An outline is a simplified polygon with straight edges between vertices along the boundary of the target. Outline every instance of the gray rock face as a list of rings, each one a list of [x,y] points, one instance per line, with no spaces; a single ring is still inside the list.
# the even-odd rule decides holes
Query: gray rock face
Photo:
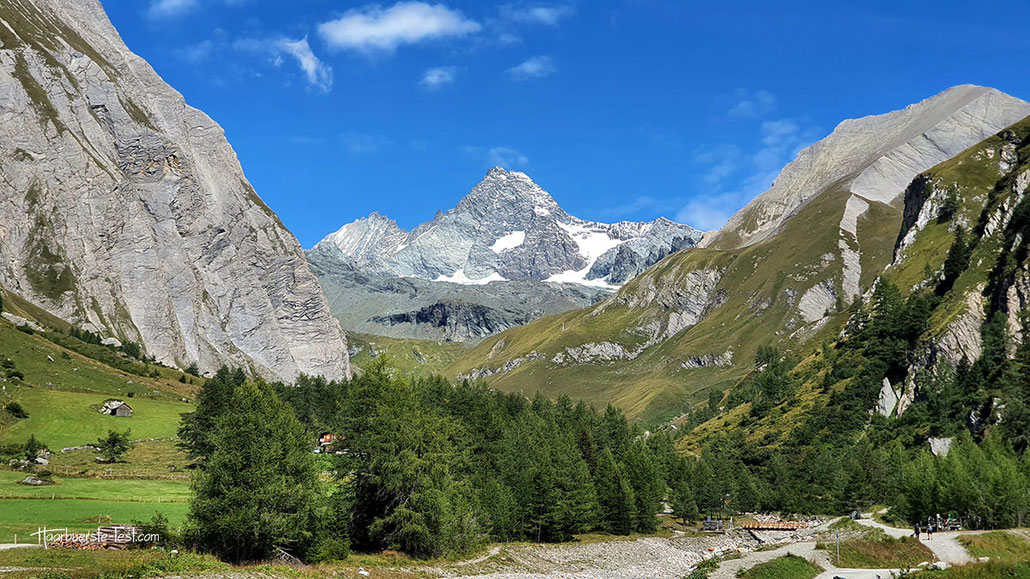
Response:
[[[410,277],[404,278],[389,274],[361,272],[350,260],[343,258],[335,248],[322,246],[307,252],[309,264],[322,285],[331,307],[343,326],[351,331],[394,337],[457,341],[474,341],[540,317],[591,305],[609,295],[606,289],[574,284],[558,284],[524,280],[475,285],[428,281]]]
[[[866,200],[881,203],[893,203],[902,195],[911,181],[919,174],[993,135],[1030,114],[1030,104],[993,89],[962,84],[923,101],[890,113],[841,122],[831,135],[802,151],[779,175],[770,189],[757,197],[737,214],[716,234],[705,238],[704,244],[733,247],[755,243],[775,233],[781,224],[807,201],[835,187],[841,187]]]
[[[342,227],[307,252],[308,260],[329,298],[332,310],[348,330],[392,336],[466,341],[479,339],[540,317],[591,305],[672,252],[698,245],[701,231],[664,219],[647,222],[598,223],[581,220],[566,213],[550,195],[523,173],[494,168],[457,206],[408,232],[397,226],[395,222],[376,213]]]
[[[315,248],[334,248],[361,271],[472,285],[508,280],[523,280],[576,283],[613,289],[672,252],[697,245],[701,237],[701,231],[664,219],[648,222],[624,222],[609,224],[586,221],[567,214],[550,195],[523,173],[494,168],[456,207],[409,232],[400,229],[395,222],[376,214],[349,224],[322,240]]]
[[[92,330],[138,342],[161,362],[183,366],[195,361],[205,371],[227,362],[271,378],[291,379],[301,371],[339,379],[350,370],[343,337],[314,276],[310,272],[298,243],[250,186],[219,125],[191,107],[142,60],[127,49],[97,0],[0,0],[0,174],[0,284],[63,318]]]
[[[877,403],[876,412],[885,417],[890,417],[898,406],[899,398],[888,379],[884,378]]]

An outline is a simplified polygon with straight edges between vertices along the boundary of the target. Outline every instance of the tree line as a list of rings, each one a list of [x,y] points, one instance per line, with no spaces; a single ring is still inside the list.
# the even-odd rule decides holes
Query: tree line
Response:
[[[384,362],[378,362],[353,380],[338,382],[302,375],[295,384],[272,384],[250,379],[240,370],[221,369],[204,385],[195,411],[183,417],[179,435],[196,468],[186,542],[231,562],[259,560],[281,548],[308,561],[342,558],[351,548],[366,552],[393,549],[421,558],[467,553],[487,541],[564,541],[588,530],[622,534],[655,532],[664,498],[670,498],[678,516],[694,519],[701,510],[724,508],[724,496],[705,493],[706,481],[715,475],[701,463],[679,457],[667,433],[649,433],[628,422],[622,412],[611,406],[602,411],[563,396],[557,400],[496,392],[480,384],[454,383],[439,377],[415,378],[396,375]],[[336,435],[326,453],[312,453],[322,432]]]

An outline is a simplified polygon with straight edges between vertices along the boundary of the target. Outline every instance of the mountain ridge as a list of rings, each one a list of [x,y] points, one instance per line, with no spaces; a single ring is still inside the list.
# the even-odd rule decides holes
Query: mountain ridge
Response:
[[[366,270],[434,281],[455,281],[469,284],[522,279],[576,283],[613,289],[655,261],[655,257],[696,244],[702,238],[699,230],[662,218],[647,222],[624,221],[610,224],[579,219],[566,213],[550,194],[524,173],[494,167],[455,207],[408,231],[401,228],[391,219],[377,212],[345,225],[319,242],[313,249],[335,247],[358,267]]]
[[[6,260],[0,270],[0,282],[7,289],[82,327],[140,344],[160,362],[185,367],[194,362],[207,371],[228,363],[274,379],[292,379],[302,372],[340,378],[349,374],[345,341],[297,242],[249,184],[223,130],[207,115],[189,106],[146,62],[127,48],[97,0],[3,0],[0,4],[0,109],[7,120],[0,129],[0,163],[7,178],[2,190],[7,202],[0,209],[0,250]]]
[[[527,174],[495,167],[455,207],[408,231],[378,212],[343,226],[305,253],[319,279],[334,313],[348,331],[392,337],[474,342],[501,331],[542,317],[593,304],[668,254],[697,244],[702,232],[661,217],[649,222],[597,223],[569,215],[547,191],[537,185]]]
[[[492,387],[519,391],[540,391],[550,396],[565,394],[599,402],[615,401],[635,417],[674,416],[685,408],[684,401],[703,399],[710,389],[726,389],[748,371],[758,346],[771,343],[791,350],[811,340],[833,338],[847,318],[846,309],[854,298],[865,294],[892,260],[903,218],[904,193],[908,183],[895,190],[896,178],[872,180],[879,188],[861,197],[852,191],[852,180],[880,159],[895,153],[912,161],[906,166],[912,177],[938,163],[935,153],[912,159],[910,141],[902,140],[884,154],[882,141],[868,135],[842,144],[840,134],[810,147],[792,163],[794,171],[806,163],[830,168],[828,174],[804,176],[800,181],[782,180],[743,209],[727,226],[695,248],[670,255],[595,306],[530,323],[489,338],[459,359],[448,372],[452,377],[485,378]],[[991,135],[1030,114],[1030,104],[989,89],[965,86],[945,99],[949,115],[925,114],[916,130],[910,117],[921,110],[917,104],[894,114],[870,117],[872,123],[902,119],[894,133],[934,134],[935,126],[969,122],[974,125],[957,132],[941,151],[971,148]],[[847,173],[833,161],[849,155],[859,157],[849,166],[859,173]],[[986,106],[982,115],[967,115],[970,104]],[[861,128],[861,121],[847,121],[846,130]]]

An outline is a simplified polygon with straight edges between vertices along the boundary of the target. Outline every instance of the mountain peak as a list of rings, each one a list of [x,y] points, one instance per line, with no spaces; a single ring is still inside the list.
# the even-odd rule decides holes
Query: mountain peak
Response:
[[[742,209],[715,235],[705,237],[704,245],[727,248],[749,245],[773,235],[797,209],[819,195],[836,187],[843,187],[863,200],[885,204],[895,203],[914,177],[1027,116],[1030,112],[1030,104],[992,88],[973,85],[958,85],[902,109],[883,114],[842,121],[829,136],[801,151],[797,157],[780,172],[772,186]]]

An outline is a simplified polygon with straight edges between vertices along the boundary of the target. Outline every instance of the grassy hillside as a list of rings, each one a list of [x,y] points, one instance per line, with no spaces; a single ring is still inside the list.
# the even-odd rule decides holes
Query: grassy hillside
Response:
[[[1026,271],[1026,250],[1020,248],[1027,224],[1020,221],[1020,203],[1030,208],[1024,197],[1013,190],[1013,178],[1030,170],[1030,118],[928,171],[915,182],[908,195],[910,203],[919,203],[924,196],[936,200],[952,197],[954,209],[926,221],[911,237],[894,262],[884,269],[882,279],[898,286],[903,296],[918,294],[935,295],[926,325],[913,348],[916,353],[911,376],[920,376],[939,362],[955,365],[958,360],[947,360],[941,349],[942,337],[954,332],[961,318],[968,317],[969,330],[963,339],[967,342],[979,340],[980,327],[991,307],[990,285],[1012,283],[1017,276],[998,273],[1009,270]],[[685,419],[675,422],[681,428],[688,424],[692,431],[678,442],[681,451],[698,452],[703,442],[728,431],[738,432],[748,443],[774,447],[788,440],[794,429],[812,417],[823,414],[833,398],[848,388],[851,379],[836,374],[836,367],[859,363],[854,353],[819,340],[796,352],[805,355],[789,374],[797,389],[789,399],[756,416],[750,403],[730,404],[713,418],[696,426]],[[954,242],[956,228],[961,228],[972,247],[951,284],[943,287],[945,263]],[[1023,143],[1017,151],[1020,165],[1005,173],[999,169],[1000,150],[1014,142]],[[930,427],[915,418],[906,419],[925,436],[930,435]],[[1017,328],[1020,311],[1005,311],[1012,328]],[[936,215],[938,201],[926,201],[932,217]],[[985,227],[989,222],[1008,223],[1008,227]],[[875,406],[875,399],[867,401],[866,410]],[[894,384],[900,390],[900,379],[894,378]],[[853,309],[841,317],[858,313]]]
[[[509,391],[542,392],[550,397],[565,394],[599,403],[616,403],[633,417],[662,421],[683,413],[691,404],[707,398],[710,390],[724,391],[750,370],[758,346],[774,343],[791,350],[811,340],[834,336],[847,318],[840,313],[846,302],[839,298],[829,305],[828,317],[814,324],[802,319],[797,305],[810,288],[823,283],[839,296],[842,262],[838,252],[840,224],[849,194],[841,188],[815,199],[790,220],[780,235],[739,250],[691,249],[672,255],[626,285],[613,298],[590,308],[540,320],[489,338],[461,358],[448,372],[455,376],[481,369],[500,371],[486,379],[493,386]],[[857,224],[862,253],[862,286],[866,288],[889,261],[901,219],[900,209],[873,203]],[[607,341],[633,352],[645,346],[636,357],[579,364],[558,364],[553,358],[569,348]],[[699,302],[702,320],[683,331],[668,330],[673,320],[691,300]],[[701,291],[695,289],[700,275],[716,278],[717,282]],[[666,335],[653,339],[655,328]],[[710,363],[713,357],[723,357],[718,365]]]
[[[424,373],[429,374],[442,372],[452,364],[469,349],[468,345],[455,342],[438,342],[430,340],[395,338],[348,332],[347,336],[348,344],[352,353],[351,363],[359,368],[363,368],[380,356],[386,356],[391,366],[403,372],[415,374]]]
[[[0,543],[12,542],[16,533],[22,543],[41,526],[86,531],[100,523],[126,523],[136,520],[148,520],[159,511],[177,527],[186,514],[189,487],[185,458],[170,439],[176,435],[180,415],[193,409],[192,401],[202,380],[191,376],[185,384],[181,371],[133,360],[111,348],[87,343],[69,335],[70,326],[9,293],[4,292],[4,310],[26,318],[48,329],[29,333],[0,318],[0,444],[10,451],[33,435],[54,452],[47,469],[53,472],[55,484],[39,487],[16,484],[30,473],[0,465]],[[62,453],[61,448],[91,444],[110,430],[124,431],[131,428],[133,439],[163,439],[138,444],[117,464],[98,464],[93,449]],[[98,409],[109,397],[124,400],[134,408],[132,417],[115,417],[99,414]],[[15,401],[28,416],[20,419],[2,407]]]

